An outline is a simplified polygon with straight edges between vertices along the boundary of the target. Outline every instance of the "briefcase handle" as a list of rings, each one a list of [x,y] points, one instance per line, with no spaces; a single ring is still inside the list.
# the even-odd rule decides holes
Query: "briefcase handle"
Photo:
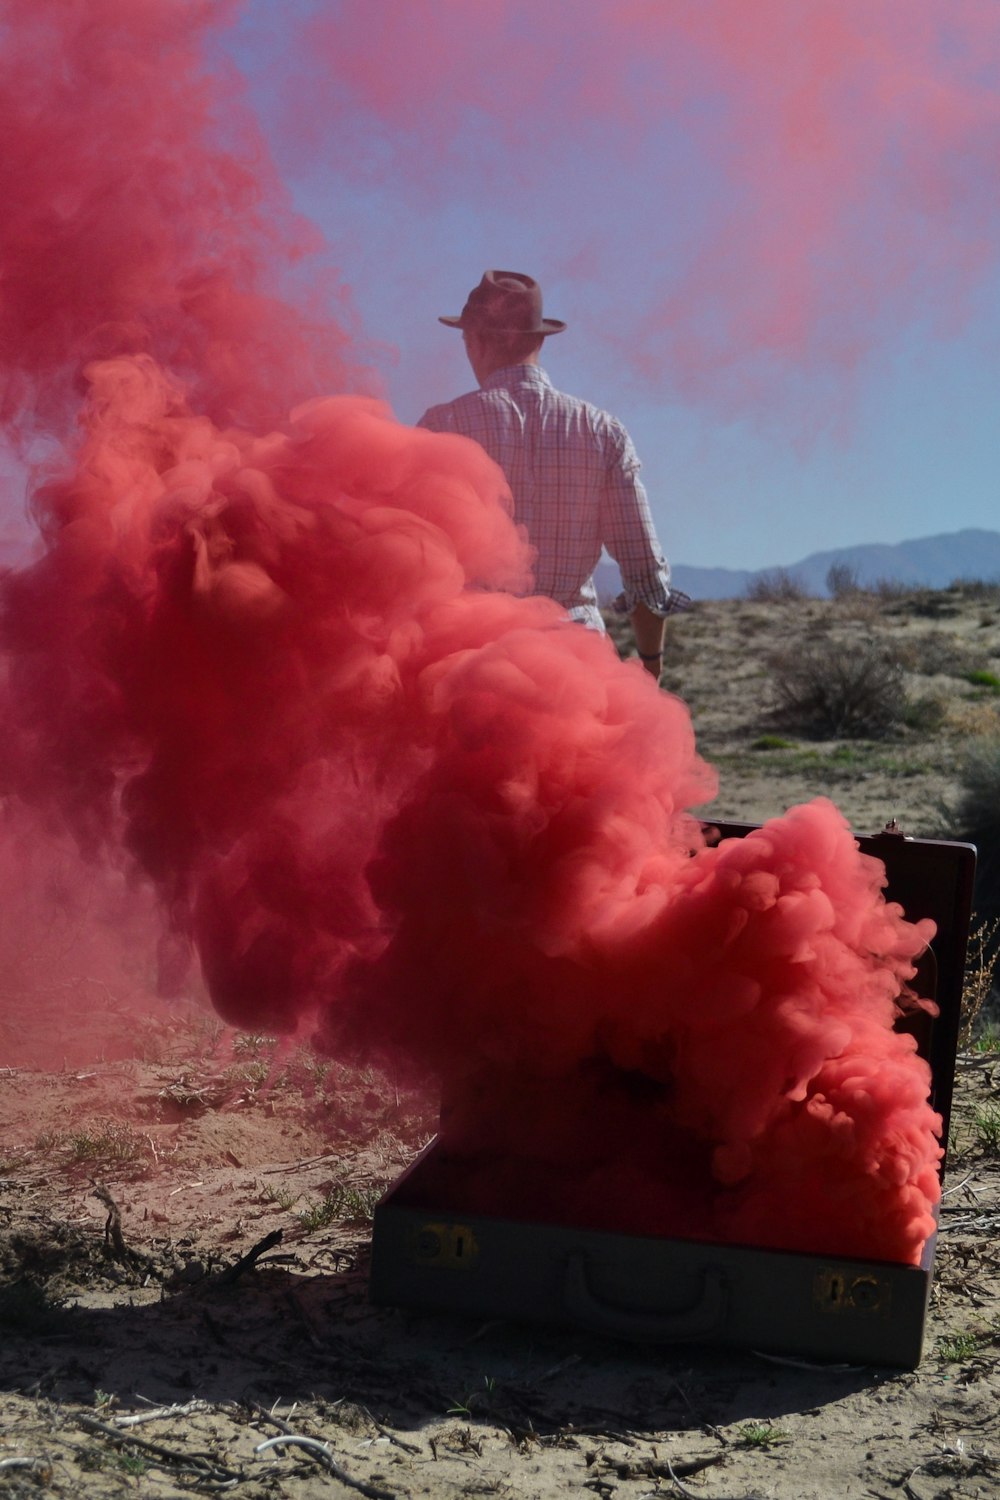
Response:
[[[670,1313],[656,1313],[618,1307],[601,1300],[594,1294],[588,1281],[586,1257],[578,1253],[569,1257],[564,1285],[564,1304],[578,1325],[594,1331],[641,1342],[679,1342],[700,1339],[723,1328],[728,1312],[728,1297],[724,1276],[720,1269],[709,1266],[703,1271],[701,1292],[697,1300],[689,1307]]]

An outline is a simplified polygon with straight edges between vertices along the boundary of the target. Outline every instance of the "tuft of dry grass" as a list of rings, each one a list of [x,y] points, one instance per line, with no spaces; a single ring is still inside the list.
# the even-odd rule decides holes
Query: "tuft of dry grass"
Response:
[[[746,588],[746,597],[754,602],[784,604],[801,602],[808,597],[807,590],[799,580],[786,569],[778,567],[760,574],[748,582]]]
[[[986,699],[950,699],[947,704],[945,723],[950,731],[964,740],[973,739],[979,741],[997,739],[1000,734],[1000,714],[996,703]]]
[[[323,1198],[311,1203],[297,1212],[297,1217],[305,1230],[312,1231],[334,1223],[366,1224],[372,1222],[375,1206],[386,1191],[386,1183],[378,1182],[355,1185],[339,1182],[331,1185]]]
[[[958,1046],[961,1051],[970,1046],[980,1026],[994,987],[998,958],[998,935],[1000,931],[1000,917],[989,921],[981,921],[970,930],[963,987]]]
[[[150,1151],[149,1140],[138,1133],[125,1121],[113,1119],[101,1119],[82,1124],[63,1132],[43,1132],[37,1138],[35,1144],[37,1150],[46,1156],[60,1156],[68,1167],[92,1166],[139,1169],[145,1168]]]

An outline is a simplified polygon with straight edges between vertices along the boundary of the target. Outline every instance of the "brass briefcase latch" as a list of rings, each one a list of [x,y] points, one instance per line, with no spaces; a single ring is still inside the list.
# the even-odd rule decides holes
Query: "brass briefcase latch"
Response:
[[[422,1224],[411,1235],[409,1247],[411,1259],[417,1265],[452,1270],[464,1270],[473,1268],[479,1259],[479,1247],[477,1239],[469,1226],[436,1221]]]
[[[814,1283],[814,1301],[820,1308],[833,1313],[871,1314],[884,1317],[889,1315],[891,1304],[891,1281],[874,1273],[837,1270],[824,1270],[817,1273]]]

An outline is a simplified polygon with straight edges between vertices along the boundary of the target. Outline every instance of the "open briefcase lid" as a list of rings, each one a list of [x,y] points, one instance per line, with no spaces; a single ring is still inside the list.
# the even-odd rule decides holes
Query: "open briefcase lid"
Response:
[[[881,860],[887,873],[886,899],[899,904],[910,922],[930,917],[938,930],[930,946],[921,957],[912,987],[921,998],[932,1000],[939,1010],[936,1018],[921,1010],[900,1018],[896,1030],[913,1032],[919,1052],[930,1064],[932,1074],[931,1105],[942,1116],[942,1175],[945,1168],[956,1056],[962,1020],[962,999],[977,853],[973,844],[906,837],[893,821],[874,836],[854,835],[862,852]],[[710,822],[705,828],[717,830],[721,840],[744,836],[756,829],[756,823]]]

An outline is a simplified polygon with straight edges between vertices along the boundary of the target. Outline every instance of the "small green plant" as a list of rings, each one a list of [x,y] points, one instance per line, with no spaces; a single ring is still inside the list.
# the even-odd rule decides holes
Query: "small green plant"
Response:
[[[992,692],[1000,692],[1000,678],[994,673],[987,670],[974,670],[964,674],[967,681],[974,686],[988,689]]]
[[[447,1414],[467,1418],[471,1418],[476,1410],[483,1410],[488,1417],[492,1412],[494,1399],[496,1392],[496,1381],[494,1377],[483,1376],[483,1389],[471,1392],[462,1400],[456,1398],[452,1406],[448,1408]]]
[[[312,1203],[298,1212],[297,1217],[303,1228],[309,1233],[338,1221],[340,1216],[335,1203],[329,1193],[323,1199]]]
[[[852,745],[836,745],[830,753],[829,760],[833,765],[852,767],[859,765],[864,761],[864,757],[857,747]]]
[[[111,1459],[112,1464],[125,1474],[135,1477],[139,1477],[146,1473],[149,1467],[149,1461],[140,1454],[125,1451],[114,1454]]]
[[[255,1056],[264,1050],[272,1050],[276,1044],[276,1038],[265,1034],[239,1032],[234,1036],[232,1045],[234,1053],[243,1052]]]
[[[739,1447],[764,1449],[789,1443],[791,1440],[787,1433],[771,1424],[763,1422],[751,1422],[740,1425]]]
[[[992,1103],[974,1107],[972,1118],[972,1122],[976,1143],[988,1154],[997,1154],[1000,1150],[1000,1106]]]
[[[939,1339],[936,1352],[940,1360],[949,1363],[963,1363],[977,1353],[981,1346],[982,1340],[981,1336],[971,1331],[964,1331],[951,1336]]]
[[[297,1217],[306,1231],[312,1231],[336,1222],[357,1223],[368,1223],[372,1220],[374,1209],[384,1190],[384,1186],[374,1184],[362,1187],[340,1183],[332,1186],[322,1199],[299,1211]]]
[[[798,748],[796,742],[776,734],[762,734],[751,742],[750,749],[754,751],[783,750],[789,750]]]
[[[271,1072],[270,1066],[264,1059],[256,1058],[251,1061],[235,1065],[228,1069],[225,1076],[227,1081],[233,1084],[244,1085],[247,1092],[253,1093],[266,1082]]]
[[[140,1159],[148,1143],[125,1122],[105,1121],[96,1123],[91,1127],[69,1132],[65,1141],[71,1160],[78,1163],[98,1161],[119,1164],[131,1163]]]
[[[296,1049],[289,1062],[289,1075],[296,1075],[302,1071],[311,1082],[317,1084],[322,1083],[330,1071],[332,1064],[330,1059],[321,1056],[309,1046],[301,1046]]]
[[[268,1184],[264,1190],[265,1198],[285,1211],[289,1212],[302,1195],[285,1188],[277,1189]]]

